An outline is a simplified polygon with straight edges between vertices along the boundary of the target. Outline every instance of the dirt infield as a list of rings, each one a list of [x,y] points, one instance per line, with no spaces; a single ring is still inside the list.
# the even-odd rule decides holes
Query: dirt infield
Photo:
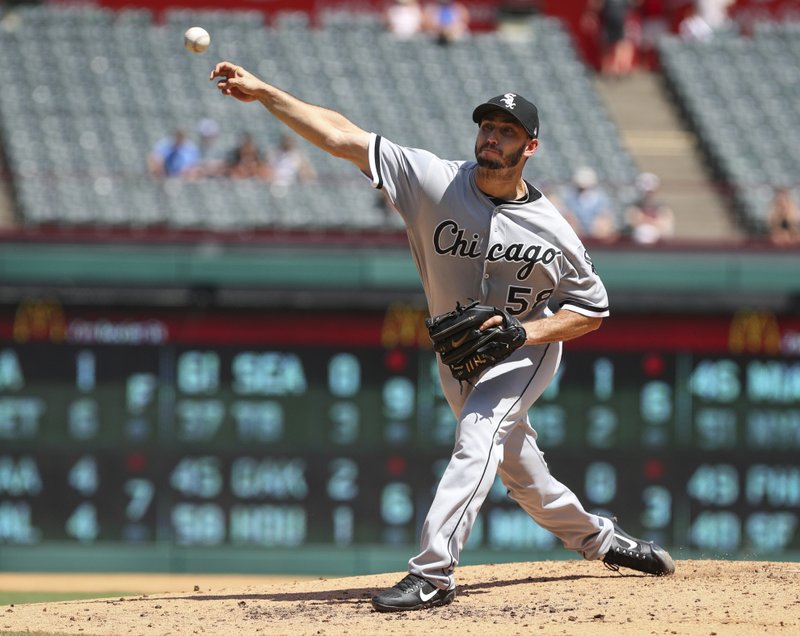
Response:
[[[458,594],[453,605],[433,610],[382,615],[373,611],[368,600],[376,592],[395,583],[404,573],[332,579],[263,579],[193,575],[174,577],[127,577],[123,575],[4,575],[0,583],[20,589],[38,583],[40,590],[69,585],[68,589],[149,589],[148,593],[133,597],[10,606],[0,607],[0,632],[28,630],[80,635],[181,634],[426,634],[431,633],[464,634],[631,634],[721,635],[766,633],[771,634],[800,634],[800,564],[733,561],[679,561],[675,575],[667,578],[615,574],[598,563],[567,561],[474,566],[459,568]]]

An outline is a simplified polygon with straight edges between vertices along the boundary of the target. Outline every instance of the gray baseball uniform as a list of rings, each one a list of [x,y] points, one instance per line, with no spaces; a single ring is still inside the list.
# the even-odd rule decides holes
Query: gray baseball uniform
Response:
[[[373,186],[382,190],[405,221],[412,255],[420,275],[431,315],[443,313],[472,300],[504,308],[524,321],[551,315],[548,305],[552,298],[562,308],[588,316],[608,316],[607,293],[581,241],[551,202],[526,181],[527,197],[513,202],[494,200],[479,190],[475,181],[476,162],[445,161],[424,150],[402,147],[374,134],[370,143],[370,170]],[[586,512],[577,497],[551,475],[536,442],[536,434],[528,420],[528,411],[554,377],[561,359],[561,343],[522,347],[506,360],[485,372],[473,386],[460,386],[445,366],[440,364],[440,378],[446,398],[458,421],[453,454],[443,475],[422,530],[420,553],[409,561],[409,571],[444,589],[455,588],[454,570],[473,523],[498,473],[511,496],[533,519],[587,559],[601,558],[610,548],[614,530],[610,520]]]

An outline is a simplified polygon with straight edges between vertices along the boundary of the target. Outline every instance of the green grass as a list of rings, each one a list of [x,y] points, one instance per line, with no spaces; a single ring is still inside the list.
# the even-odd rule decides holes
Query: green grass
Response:
[[[127,592],[45,592],[25,591],[21,592],[7,591],[0,591],[0,606],[15,605],[29,603],[52,602],[87,599],[102,598],[117,598],[125,596],[135,596],[137,593]]]
[[[36,592],[28,591],[22,592],[0,591],[0,606],[19,605],[27,603],[53,602],[75,600],[102,598],[119,598],[125,596],[136,596],[136,593],[128,592]],[[6,631],[0,630],[0,636],[60,636],[56,633],[40,631]]]

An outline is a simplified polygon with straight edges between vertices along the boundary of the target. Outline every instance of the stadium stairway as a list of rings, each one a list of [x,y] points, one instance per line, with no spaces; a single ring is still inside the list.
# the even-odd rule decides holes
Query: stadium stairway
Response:
[[[674,210],[676,224],[676,239],[695,240],[719,240],[740,238],[741,234],[728,211],[725,199],[714,186],[710,172],[706,168],[692,132],[684,126],[657,74],[646,72],[636,72],[621,80],[598,77],[595,84],[621,134],[624,146],[630,152],[641,172],[653,172],[661,179],[660,198]]]
[[[11,196],[9,190],[9,173],[4,158],[0,151],[0,230],[11,227],[15,224]]]

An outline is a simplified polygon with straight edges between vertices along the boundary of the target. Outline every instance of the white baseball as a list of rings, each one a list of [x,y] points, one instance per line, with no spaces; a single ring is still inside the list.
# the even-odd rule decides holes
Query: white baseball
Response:
[[[210,38],[210,34],[202,27],[195,26],[188,29],[187,30],[184,35],[184,45],[187,50],[197,53],[202,53],[209,47],[211,39]]]

